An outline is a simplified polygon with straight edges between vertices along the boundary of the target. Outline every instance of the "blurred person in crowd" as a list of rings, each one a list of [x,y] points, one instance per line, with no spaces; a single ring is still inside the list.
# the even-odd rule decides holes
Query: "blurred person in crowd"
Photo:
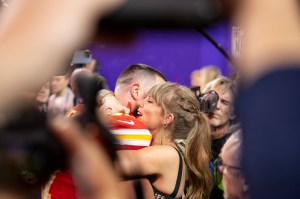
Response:
[[[231,80],[228,78],[224,77],[220,77],[208,83],[204,89],[204,92],[207,92],[213,90],[218,94],[219,98],[216,109],[213,113],[208,115],[209,121],[210,124],[212,129],[211,136],[213,140],[217,140],[232,132],[230,127],[231,127],[233,119],[235,119],[234,106],[234,100],[237,92],[235,83]],[[221,148],[218,148],[218,151],[213,155],[217,157],[220,152]]]
[[[210,65],[206,66],[203,67],[203,68],[196,70],[192,71],[190,78],[191,80],[191,87],[200,87],[200,88],[202,91],[206,84],[215,79],[219,76],[221,75],[221,73],[219,69],[216,66]]]
[[[72,74],[75,70],[82,68],[85,69],[89,71],[96,76],[99,80],[99,83],[101,80],[102,87],[106,89],[108,89],[108,86],[105,78],[99,74],[99,65],[98,61],[94,58],[92,52],[89,50],[78,50],[74,52],[73,58],[71,64],[72,72],[73,70]],[[72,75],[71,76],[72,78]]]
[[[216,165],[222,174],[222,181],[224,188],[224,199],[250,199],[249,186],[244,175],[244,171],[241,164],[242,158],[242,134],[240,130],[238,130],[231,135],[227,140],[222,148],[221,152]]]
[[[138,103],[138,110],[137,118],[146,124],[153,137],[153,141],[151,146],[139,150],[131,151],[127,150],[119,151],[118,155],[120,159],[121,171],[125,177],[147,177],[152,185],[155,198],[208,198],[212,185],[212,179],[208,164],[210,159],[210,129],[209,124],[206,118],[200,111],[199,103],[195,96],[189,88],[172,83],[164,83],[155,86],[150,90],[146,98]],[[184,190],[187,185],[187,192],[185,195]]]
[[[232,133],[231,127],[233,126],[232,122],[235,118],[234,107],[234,100],[237,92],[235,83],[231,79],[224,77],[220,77],[208,83],[204,89],[204,92],[207,92],[213,90],[218,94],[219,98],[216,109],[213,113],[208,115],[210,125],[212,130],[211,135],[213,141],[213,155],[214,159],[217,157],[221,150],[222,146],[228,137],[227,133],[228,134]],[[217,148],[214,148],[214,144],[216,144]]]
[[[74,106],[75,96],[73,92],[69,87],[69,78],[70,80],[69,74],[65,74],[65,75],[56,76],[52,77],[51,82],[51,91],[52,95],[50,97],[48,105],[48,113],[53,116],[61,114],[64,115],[68,111]]]
[[[50,95],[50,82],[46,82],[40,89],[37,93],[35,98],[36,100],[37,105],[39,110],[45,113],[47,112],[48,106],[48,102]]]
[[[45,83],[42,86],[37,89],[29,91],[23,92],[21,96],[22,100],[20,101],[25,101],[27,102],[23,104],[29,103],[31,103],[35,104],[36,108],[38,108],[38,110],[46,114],[47,112],[48,102],[50,95],[50,83],[49,81]]]
[[[73,92],[75,96],[76,100],[76,102],[75,106],[70,109],[65,115],[68,117],[73,117],[77,112],[81,112],[86,109],[85,108],[84,102],[80,94],[78,86],[78,82],[77,78],[81,76],[88,76],[92,75],[92,72],[89,70],[85,68],[76,68],[72,73],[70,79],[70,85]]]
[[[19,94],[25,90],[31,90],[38,85],[43,83],[52,76],[58,74],[62,65],[66,65],[67,59],[75,50],[86,44],[92,33],[96,23],[98,23],[101,17],[115,9],[122,4],[123,0],[103,0],[99,1],[91,0],[74,2],[70,0],[61,2],[57,0],[49,2],[30,0],[25,2],[21,1],[7,1],[8,6],[1,8],[0,19],[1,19],[0,28],[0,65],[3,66],[0,78],[6,84],[1,87],[0,109],[9,106],[13,106],[14,102]],[[19,79],[23,83],[16,87],[14,83],[15,79]],[[81,11],[86,9],[86,13]]]

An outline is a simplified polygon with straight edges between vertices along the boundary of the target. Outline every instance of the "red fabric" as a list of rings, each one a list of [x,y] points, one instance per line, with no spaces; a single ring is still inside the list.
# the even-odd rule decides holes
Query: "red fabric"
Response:
[[[120,143],[116,145],[119,150],[135,150],[150,146],[150,145],[152,141],[152,136],[148,129],[146,125],[133,116],[126,114],[116,113],[118,114],[115,114],[110,117],[111,131],[112,133],[117,139]]]
[[[81,111],[82,113],[85,109],[85,105],[84,104],[80,104],[76,106],[75,106],[68,111],[65,115],[67,117],[73,117],[80,113]]]
[[[112,130],[113,129],[147,129],[147,127],[144,123],[140,121],[136,118],[133,116],[126,114],[117,114],[119,113],[115,114],[110,117],[110,122]],[[133,122],[133,124],[130,123]]]
[[[73,179],[69,171],[59,171],[56,175],[49,189],[49,193],[51,197],[46,199],[78,199],[80,198],[78,193],[76,193],[76,187]],[[125,114],[116,114],[110,117],[110,121],[112,130],[124,130],[128,129],[128,131],[131,129],[146,131],[148,131],[146,125],[132,116]],[[139,145],[117,144],[117,148],[120,150],[137,150],[148,146],[143,145]],[[85,106],[83,105],[78,105],[71,109],[66,115],[68,117],[73,117],[84,110]],[[145,135],[151,136],[150,132]]]
[[[118,145],[117,143],[117,150],[138,150],[144,148],[146,147],[144,146],[139,146],[125,145]]]
[[[49,192],[51,199],[75,199],[80,197],[78,196],[77,195],[76,190],[73,179],[70,172],[68,171],[59,171],[56,175],[50,187]]]

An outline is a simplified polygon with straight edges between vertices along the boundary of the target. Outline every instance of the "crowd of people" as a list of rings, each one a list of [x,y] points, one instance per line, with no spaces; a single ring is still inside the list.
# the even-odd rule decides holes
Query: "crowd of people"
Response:
[[[121,5],[121,0],[50,1],[52,2],[29,0],[25,2],[13,1],[0,1],[0,42],[1,90],[0,107],[1,111],[0,184],[0,198],[41,198],[45,199],[74,198],[92,199],[97,198],[196,198],[222,198],[229,199],[270,198],[298,198],[300,193],[297,178],[300,174],[294,167],[300,160],[297,154],[299,148],[298,139],[298,131],[299,96],[297,89],[299,78],[299,57],[300,43],[299,2],[295,0],[248,0],[238,3],[232,14],[232,20],[243,28],[243,50],[238,60],[240,65],[238,79],[207,75],[199,85],[192,81],[191,87],[200,86],[202,94],[213,91],[217,94],[214,111],[207,113],[201,112],[201,104],[191,89],[185,86],[169,82],[161,72],[145,64],[133,64],[124,69],[117,80],[114,93],[104,86],[103,78],[95,75],[90,63],[69,73],[61,72],[71,54],[85,43],[92,34],[94,23],[107,13]],[[38,118],[36,122],[48,115],[48,120],[36,125],[44,124],[42,131],[62,147],[61,155],[66,154],[61,167],[51,167],[56,164],[44,165],[58,160],[49,155],[55,150],[57,145],[29,144],[32,140],[29,136],[33,116]],[[82,91],[80,77],[96,79],[95,107],[91,110],[89,97]],[[24,101],[33,103],[33,107],[40,115],[31,113],[26,115],[21,107],[29,105]],[[15,113],[15,118],[22,118],[19,123],[10,123]],[[33,138],[38,143],[42,138],[38,135]],[[23,83],[15,86],[16,79]],[[85,121],[82,116],[90,117]],[[86,113],[95,113],[93,117]]]

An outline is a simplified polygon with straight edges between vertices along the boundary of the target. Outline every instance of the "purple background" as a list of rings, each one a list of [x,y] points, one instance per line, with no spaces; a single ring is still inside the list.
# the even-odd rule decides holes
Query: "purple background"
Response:
[[[234,73],[234,71],[231,65],[216,48],[199,33],[195,29],[175,30],[164,30],[148,29],[139,31],[130,41],[129,43],[108,43],[104,44],[99,42],[91,44],[89,48],[93,53],[93,55],[101,64],[100,72],[107,80],[109,87],[113,90],[118,76],[127,65],[138,63],[143,63],[151,66],[161,71],[167,77],[169,81],[176,82],[190,87],[190,74],[193,70],[198,69],[206,65],[215,65],[219,67],[223,75],[230,75]],[[231,28],[226,22],[220,22],[210,27],[205,29],[227,52],[231,53]]]

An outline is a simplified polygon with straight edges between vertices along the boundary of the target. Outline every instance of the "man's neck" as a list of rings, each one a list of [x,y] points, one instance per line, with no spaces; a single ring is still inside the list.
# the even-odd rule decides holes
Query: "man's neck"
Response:
[[[228,133],[229,129],[229,120],[228,122],[222,125],[215,127],[212,126],[211,128],[212,132],[212,137],[213,141],[215,139],[219,139],[221,138]]]

